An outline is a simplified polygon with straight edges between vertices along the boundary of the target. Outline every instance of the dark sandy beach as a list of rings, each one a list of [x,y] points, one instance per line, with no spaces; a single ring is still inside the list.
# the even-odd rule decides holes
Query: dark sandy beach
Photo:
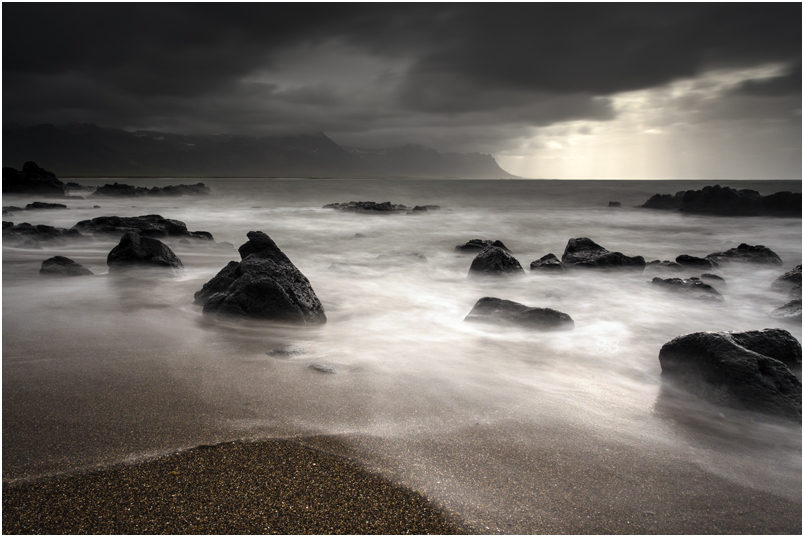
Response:
[[[68,534],[83,533],[106,534],[446,534],[465,533],[471,529],[452,520],[421,495],[361,469],[355,463],[292,442],[279,440],[254,443],[231,443],[205,447],[137,464],[33,483],[3,485],[3,534]]]
[[[385,439],[313,437],[304,439],[237,442],[202,447],[149,461],[92,472],[29,482],[3,484],[3,533],[8,534],[571,534],[801,534],[801,504],[797,501],[737,484],[678,461],[656,464],[656,458],[613,444],[577,449],[536,450],[528,466],[539,466],[537,482],[515,468],[483,476],[488,493],[475,498],[479,504],[460,496],[472,493],[455,489],[446,502],[464,507],[465,513],[448,511],[432,503],[423,492],[394,483],[407,481],[405,473],[376,453],[385,451]],[[484,454],[430,443],[426,446],[405,445],[411,457],[442,452],[442,462],[460,483],[462,468],[484,466],[487,459],[522,464],[525,458],[503,438],[497,450]],[[518,501],[498,497],[492,492],[505,485],[524,492]],[[365,448],[374,452],[362,466],[353,462]],[[490,526],[467,524],[466,520],[495,520]],[[486,511],[506,512],[506,517],[489,517]],[[381,466],[393,480],[373,472]],[[481,427],[474,435],[496,434]]]

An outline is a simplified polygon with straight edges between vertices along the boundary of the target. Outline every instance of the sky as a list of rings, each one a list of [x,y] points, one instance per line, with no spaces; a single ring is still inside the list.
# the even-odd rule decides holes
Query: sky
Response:
[[[396,147],[411,143],[446,151],[491,153],[504,170],[526,178],[591,179],[802,179],[801,94],[802,7],[800,3],[626,4],[533,3],[359,4],[259,3],[233,4],[3,3],[3,121],[27,126],[38,124],[90,123],[129,130],[145,129],[187,134],[220,133],[257,135],[322,132],[343,146],[362,148]]]

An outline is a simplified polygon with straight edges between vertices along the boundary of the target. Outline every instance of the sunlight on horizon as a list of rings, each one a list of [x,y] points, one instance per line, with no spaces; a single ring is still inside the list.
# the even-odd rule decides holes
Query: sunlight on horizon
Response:
[[[761,178],[800,179],[801,159],[800,103],[791,103],[790,116],[772,121],[753,118],[751,97],[737,95],[736,91],[742,83],[786,75],[788,68],[785,64],[773,63],[750,69],[721,69],[709,71],[696,78],[681,79],[661,87],[616,94],[610,98],[617,117],[608,121],[579,120],[533,128],[532,137],[523,140],[517,149],[495,155],[501,167],[512,174],[528,178],[561,179],[720,179]],[[758,170],[782,168],[773,166],[774,159],[798,160],[799,177],[779,176],[763,176]],[[791,143],[785,147],[769,146],[766,134],[788,127]],[[733,121],[723,112],[739,108],[743,116]]]

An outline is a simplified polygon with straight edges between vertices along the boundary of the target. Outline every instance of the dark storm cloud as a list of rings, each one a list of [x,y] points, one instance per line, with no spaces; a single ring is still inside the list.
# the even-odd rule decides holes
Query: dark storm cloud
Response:
[[[491,147],[504,138],[505,126],[517,129],[573,119],[610,119],[615,115],[606,97],[624,91],[651,88],[716,67],[739,67],[782,61],[800,69],[784,79],[746,82],[736,91],[769,98],[782,92],[800,92],[801,4],[333,4],[64,4],[4,3],[3,8],[3,118],[26,124],[40,122],[89,121],[108,126],[242,132],[290,129],[353,133],[382,128],[408,137],[418,129],[422,139],[449,128],[471,129],[473,135],[485,128]],[[314,75],[330,66],[315,59],[330,47],[342,47],[346,53],[396,67],[372,77],[358,78],[359,63],[317,80],[295,81],[288,73]],[[293,65],[287,61],[298,50],[310,50]]]

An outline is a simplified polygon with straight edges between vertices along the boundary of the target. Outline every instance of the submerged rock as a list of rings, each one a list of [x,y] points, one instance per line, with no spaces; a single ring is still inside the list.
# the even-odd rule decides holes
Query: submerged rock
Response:
[[[777,329],[767,329],[762,331],[740,332],[700,332],[678,337],[665,344],[659,354],[663,377],[671,379],[690,391],[717,404],[752,410],[801,421],[801,383],[785,364],[801,364],[801,346],[788,331]]]
[[[66,257],[60,256],[55,256],[43,261],[39,272],[41,275],[56,276],[66,276],[70,277],[88,275],[93,275],[93,273],[82,265]]]
[[[529,307],[513,301],[490,297],[484,297],[477,302],[465,319],[467,321],[474,321],[509,324],[510,323],[540,330],[570,330],[574,328],[574,320],[567,314],[553,309]]]
[[[660,273],[679,273],[685,269],[681,264],[667,260],[655,260],[646,264],[643,274]]]
[[[693,277],[688,279],[674,278],[665,279],[654,277],[651,283],[664,289],[694,298],[703,300],[724,301],[723,297],[714,287],[702,282],[699,278]]]
[[[329,374],[337,374],[337,369],[333,366],[328,364],[320,363],[316,363],[308,366],[308,368],[312,370],[320,373]]]
[[[380,203],[369,201],[351,201],[346,203],[334,203],[325,205],[323,208],[328,208],[352,212],[381,214],[384,213],[405,213],[413,209],[401,204],[393,204],[389,201]]]
[[[697,270],[715,270],[719,269],[719,265],[715,260],[707,258],[702,258],[684,254],[678,256],[675,261],[680,265],[686,268]]]
[[[619,252],[611,252],[588,238],[573,238],[569,240],[561,259],[566,267],[578,267],[612,269],[626,268],[643,270],[646,264],[642,256],[629,257]]]
[[[797,265],[796,267],[780,276],[772,283],[771,288],[773,290],[781,292],[790,292],[792,297],[793,296],[801,297],[802,265]]]
[[[534,261],[530,264],[530,271],[556,272],[565,272],[566,268],[562,262],[552,253],[548,253],[548,254]]]
[[[496,246],[486,246],[474,259],[469,270],[469,276],[507,276],[520,274],[524,274],[524,270],[516,259],[508,251]]]
[[[326,322],[324,309],[306,277],[299,271],[268,235],[259,231],[252,231],[247,234],[249,240],[239,248],[241,262],[232,261],[195,294],[196,303],[203,304],[204,313],[308,324],[318,324]]]
[[[118,245],[111,250],[107,257],[107,263],[110,271],[118,270],[131,267],[162,267],[179,269],[183,268],[181,261],[170,248],[157,239],[142,236],[134,232],[129,232],[122,237]]]
[[[33,202],[26,205],[25,210],[42,209],[67,209],[67,205],[55,203],[37,202]]]
[[[470,252],[481,251],[489,246],[494,246],[510,252],[510,250],[499,240],[470,239],[467,243],[455,246],[455,251],[462,252]]]
[[[379,254],[376,259],[379,261],[396,263],[397,264],[426,263],[429,261],[423,254],[416,252],[408,254]]]
[[[802,321],[802,299],[794,299],[783,306],[774,310],[769,314],[771,317],[794,321]]]
[[[719,286],[724,287],[727,285],[725,279],[717,275],[709,273],[705,273],[700,276],[700,280],[709,282],[709,284],[715,286],[715,287]]]
[[[681,209],[683,197],[687,191],[678,191],[675,195],[665,194],[656,194],[647,200],[644,204],[639,206],[640,208],[644,208],[668,210],[676,210]]]
[[[707,255],[706,258],[721,264],[725,262],[743,262],[763,264],[782,264],[781,258],[774,252],[770,249],[762,245],[758,245],[754,246],[743,243],[736,248],[732,248],[724,252],[715,253]]]

